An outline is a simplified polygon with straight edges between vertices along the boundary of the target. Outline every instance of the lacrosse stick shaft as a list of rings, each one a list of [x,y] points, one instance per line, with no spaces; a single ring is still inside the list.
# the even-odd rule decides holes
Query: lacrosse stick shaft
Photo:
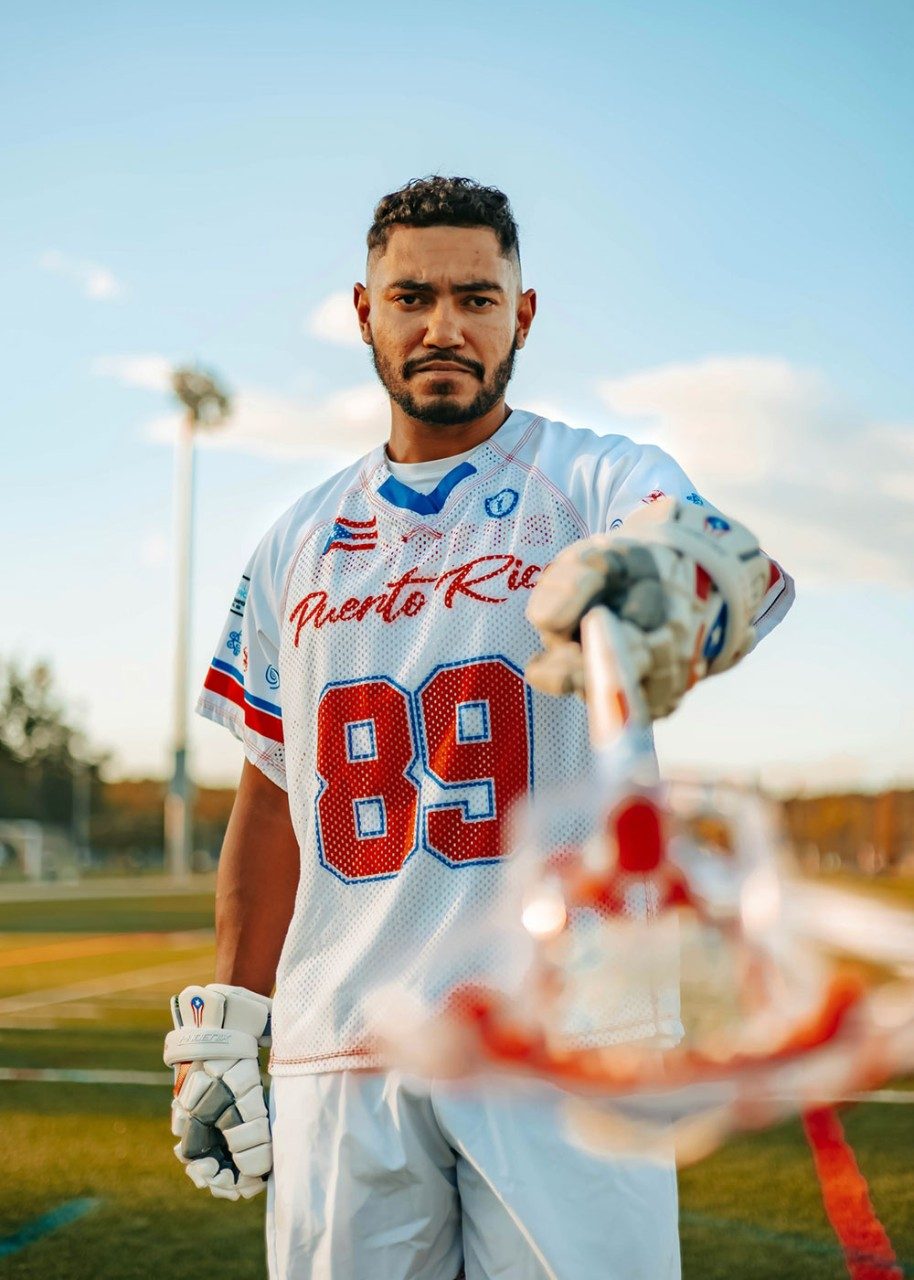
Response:
[[[581,640],[584,659],[585,689],[590,739],[600,776],[618,786],[624,779],[646,788],[655,786],[658,780],[650,727],[651,723],[623,626],[606,606],[595,606],[581,620]]]

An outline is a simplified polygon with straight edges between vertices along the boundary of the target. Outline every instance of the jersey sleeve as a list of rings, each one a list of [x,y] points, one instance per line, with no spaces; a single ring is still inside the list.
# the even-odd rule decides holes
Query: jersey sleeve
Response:
[[[287,791],[284,756],[279,664],[279,643],[280,627],[277,596],[269,540],[265,539],[246,566],[231,604],[196,707],[198,714],[227,728],[242,743],[246,757],[272,781]]]
[[[623,521],[642,505],[646,505],[668,496],[700,506],[711,506],[697,491],[693,483],[672,457],[655,445],[635,446],[627,466],[615,466],[598,476],[596,494],[596,531],[608,531],[619,528]]]
[[[767,591],[752,620],[755,636],[753,647],[780,623],[791,607],[795,598],[795,583],[790,574],[776,561],[769,556],[769,579]]]

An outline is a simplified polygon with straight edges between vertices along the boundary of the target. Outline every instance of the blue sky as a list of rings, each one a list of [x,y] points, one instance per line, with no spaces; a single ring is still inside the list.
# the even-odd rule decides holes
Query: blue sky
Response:
[[[171,644],[169,400],[161,380],[168,360],[198,358],[219,369],[238,394],[238,421],[200,451],[194,673],[201,677],[240,568],[266,525],[298,495],[383,434],[383,404],[338,300],[362,274],[364,233],[376,198],[411,176],[435,170],[467,173],[508,190],[521,226],[525,281],[538,287],[541,309],[510,394],[511,403],[669,447],[712,500],[750,524],[799,579],[799,602],[789,622],[744,667],[698,691],[658,736],[670,763],[742,770],[782,786],[914,779],[911,643],[914,617],[914,371],[910,357],[914,300],[911,55],[914,10],[905,3],[601,3],[547,8],[469,3],[455,8],[351,4],[313,13],[296,4],[130,6],[41,4],[6,19],[1,121],[8,189],[0,261],[8,311],[3,523],[7,601],[0,656],[44,657],[121,773],[166,768]],[[194,729],[200,777],[231,780],[239,757],[223,733],[203,723]]]

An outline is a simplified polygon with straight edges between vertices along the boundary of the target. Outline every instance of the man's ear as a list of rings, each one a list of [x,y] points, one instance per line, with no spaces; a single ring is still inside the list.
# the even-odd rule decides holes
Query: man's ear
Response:
[[[516,342],[518,349],[524,346],[536,312],[537,300],[535,290],[529,289],[520,294],[517,310]]]
[[[353,301],[357,315],[360,330],[363,342],[371,346],[370,309],[369,291],[367,285],[357,282],[353,288]]]

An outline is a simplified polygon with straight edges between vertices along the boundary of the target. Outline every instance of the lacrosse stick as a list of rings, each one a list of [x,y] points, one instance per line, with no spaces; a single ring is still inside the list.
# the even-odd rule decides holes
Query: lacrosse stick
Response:
[[[463,983],[427,1016],[422,1063],[407,1063],[430,1074],[465,1074],[493,1068],[537,1075],[565,1088],[574,1126],[591,1146],[643,1150],[655,1139],[667,1147],[671,1134],[681,1163],[699,1159],[735,1130],[762,1127],[797,1112],[854,1094],[914,1064],[914,988],[909,980],[888,982],[836,964],[832,947],[823,945],[818,888],[789,891],[773,852],[779,841],[764,803],[748,792],[696,783],[659,786],[638,674],[630,661],[621,623],[601,606],[590,611],[581,624],[594,775],[581,790],[533,798],[517,828],[504,899],[494,905],[490,927],[518,958],[523,978],[506,991],[503,983]],[[875,922],[899,939],[894,954],[882,957],[881,979],[900,978],[904,962],[914,965],[914,943],[898,912],[870,905],[869,913],[847,915],[842,951],[866,958]],[[401,1062],[410,1057],[389,1031],[387,1049]],[[565,836],[552,835],[563,814],[568,816]],[[485,949],[482,925],[476,948]]]

